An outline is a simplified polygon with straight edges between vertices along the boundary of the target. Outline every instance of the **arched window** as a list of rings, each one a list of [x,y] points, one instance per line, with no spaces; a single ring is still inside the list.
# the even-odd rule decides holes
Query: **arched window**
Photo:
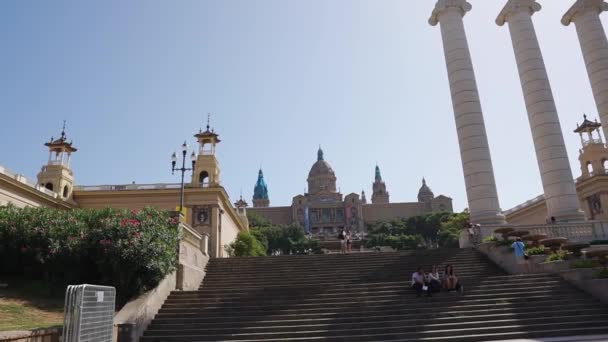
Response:
[[[591,162],[587,162],[587,169],[590,175],[593,175],[593,167]]]
[[[64,186],[63,191],[63,197],[66,198],[68,197],[69,193],[69,188],[66,184],[66,186]]]
[[[607,169],[607,165],[606,165],[608,161],[607,159],[603,159],[605,160],[602,160],[602,166],[604,170],[604,173],[608,173]]]
[[[200,185],[204,187],[208,187],[209,185],[209,173],[206,171],[202,171],[199,176],[199,185]]]
[[[49,182],[50,183],[46,183],[45,188],[49,190],[53,191],[53,184]]]

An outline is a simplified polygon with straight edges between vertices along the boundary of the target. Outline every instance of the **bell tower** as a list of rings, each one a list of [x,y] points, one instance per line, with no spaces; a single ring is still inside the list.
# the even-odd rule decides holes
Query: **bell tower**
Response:
[[[574,132],[580,135],[582,147],[579,151],[579,159],[581,166],[582,178],[587,178],[599,175],[607,174],[606,163],[608,160],[608,150],[604,144],[601,133],[601,124],[597,120],[593,122],[587,119],[587,115],[584,115],[584,119],[582,124],[577,126]]]
[[[68,200],[72,198],[72,194],[74,181],[74,176],[73,172],[70,168],[71,154],[77,151],[72,142],[68,142],[65,131],[66,125],[65,120],[60,138],[57,139],[51,138],[49,142],[44,144],[49,148],[49,159],[47,165],[43,166],[37,177],[39,185],[58,194],[61,199]]]
[[[376,164],[375,171],[375,180],[373,184],[372,204],[385,204],[389,203],[389,194],[386,190],[386,185],[382,178],[379,166]]]
[[[199,145],[199,153],[196,161],[192,178],[192,185],[202,187],[212,187],[220,185],[220,166],[216,156],[216,145],[221,142],[218,134],[216,134],[214,130],[210,128],[209,117],[205,131],[200,130],[194,137],[196,138]]]

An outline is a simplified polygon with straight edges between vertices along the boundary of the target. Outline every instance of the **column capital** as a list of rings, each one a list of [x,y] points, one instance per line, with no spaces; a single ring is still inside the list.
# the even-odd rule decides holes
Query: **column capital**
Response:
[[[463,16],[472,9],[471,5],[468,1],[464,0],[438,0],[428,21],[431,26],[436,26],[439,21],[439,16],[444,12],[450,9],[453,9],[461,12],[462,17]]]
[[[496,20],[496,24],[499,26],[503,26],[507,22],[512,15],[523,12],[527,12],[531,15],[536,12],[540,11],[542,7],[539,3],[534,0],[508,0],[506,4],[501,11]]]
[[[604,11],[608,11],[608,4],[603,0],[577,0],[573,6],[568,10],[562,18],[561,23],[566,26],[573,22],[575,22],[578,16],[583,14],[590,13],[594,13],[598,14],[598,15]]]

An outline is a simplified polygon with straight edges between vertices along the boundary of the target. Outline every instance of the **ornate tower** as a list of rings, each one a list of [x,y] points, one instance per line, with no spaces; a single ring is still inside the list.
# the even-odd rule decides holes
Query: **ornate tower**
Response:
[[[602,125],[597,121],[593,122],[587,119],[585,114],[583,124],[577,126],[574,132],[580,135],[582,147],[580,150],[579,159],[581,167],[582,178],[588,178],[593,176],[606,174],[606,161],[608,161],[608,150],[605,146],[601,134],[601,129]],[[597,137],[594,136],[596,133]]]
[[[422,185],[419,191],[418,196],[418,201],[421,203],[430,203],[435,198],[434,194],[431,189],[427,186],[425,179],[423,177],[422,181]]]
[[[58,194],[62,199],[66,200],[71,199],[72,195],[74,180],[74,176],[73,172],[70,168],[71,154],[77,151],[73,146],[72,141],[68,142],[65,131],[65,120],[63,126],[60,138],[55,140],[52,137],[50,141],[44,145],[49,148],[49,159],[47,165],[43,166],[37,176],[38,184]]]
[[[249,225],[246,208],[248,207],[248,203],[247,202],[243,200],[242,193],[241,195],[239,201],[235,202],[234,205],[235,207],[240,220],[247,226]]]
[[[206,131],[199,130],[199,133],[195,135],[199,144],[199,151],[192,178],[192,185],[203,187],[212,187],[220,185],[220,166],[216,156],[216,145],[221,142],[219,135],[215,133],[213,129],[210,129],[209,120],[207,121]]]
[[[375,180],[373,184],[373,188],[372,201],[373,204],[384,204],[389,203],[389,194],[386,190],[386,186],[384,181],[382,179],[380,169],[376,164],[375,171]]]
[[[361,195],[361,203],[363,204],[367,204],[367,202],[366,195],[364,190],[362,190]]]
[[[253,203],[254,208],[265,208],[269,207],[270,201],[269,202],[268,189],[264,177],[262,169],[260,169],[258,174],[258,178],[256,184],[254,188]]]

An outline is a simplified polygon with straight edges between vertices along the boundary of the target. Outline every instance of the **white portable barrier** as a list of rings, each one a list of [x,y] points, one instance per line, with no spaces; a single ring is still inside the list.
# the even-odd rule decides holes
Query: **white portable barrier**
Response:
[[[83,285],[69,285],[66,291],[64,314],[63,342],[112,342],[114,310],[115,312],[115,296],[116,292],[114,287],[90,285],[86,284]]]

